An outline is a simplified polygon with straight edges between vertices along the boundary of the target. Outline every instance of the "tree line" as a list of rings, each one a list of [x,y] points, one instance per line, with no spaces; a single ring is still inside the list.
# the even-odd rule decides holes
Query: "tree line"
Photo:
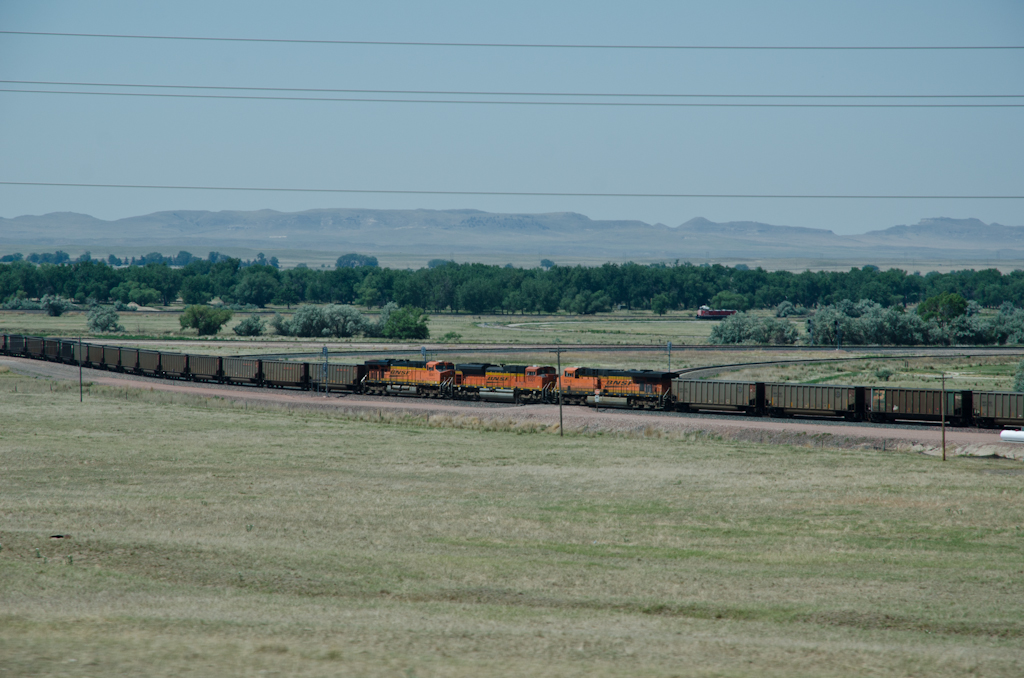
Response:
[[[171,266],[166,260],[138,266],[116,267],[94,260],[38,265],[23,261],[0,264],[0,300],[9,306],[21,299],[56,295],[76,300],[167,305],[180,298],[187,304],[204,304],[217,297],[226,303],[258,306],[337,303],[381,307],[389,302],[436,312],[453,311],[476,313],[596,313],[614,308],[651,309],[658,313],[703,305],[740,310],[774,308],[785,302],[798,307],[815,308],[863,299],[884,308],[903,307],[945,294],[956,294],[983,307],[998,307],[1005,302],[1024,307],[1024,270],[1004,274],[994,269],[918,274],[867,266],[843,272],[792,272],[688,264],[664,265],[616,264],[522,268],[448,262],[417,270],[385,269],[368,262],[341,261],[333,271],[299,267],[283,270],[268,263],[248,262],[220,256],[193,260],[183,266]]]
[[[980,304],[965,299],[957,293],[941,293],[918,305],[914,311],[907,311],[900,305],[885,307],[869,300],[854,302],[850,300],[818,307],[805,321],[804,343],[812,345],[893,345],[898,346],[1023,344],[1024,340],[1024,311],[1009,301],[1004,302],[995,315],[982,316]],[[778,308],[775,317],[738,313],[717,324],[712,330],[710,344],[793,344],[801,339],[796,324],[785,318],[792,314],[783,302]]]

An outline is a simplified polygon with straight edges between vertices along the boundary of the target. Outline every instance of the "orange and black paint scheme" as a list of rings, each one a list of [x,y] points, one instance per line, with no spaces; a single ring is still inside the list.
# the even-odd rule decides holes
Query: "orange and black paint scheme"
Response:
[[[585,405],[588,397],[592,399],[600,388],[599,370],[594,368],[580,367],[563,368],[560,387],[562,399],[565,404]]]
[[[499,365],[484,363],[465,363],[456,366],[459,397],[474,400],[488,400],[523,403],[557,402],[556,384],[557,376],[555,368],[549,366]]]
[[[635,409],[664,409],[670,404],[671,383],[675,373],[650,370],[619,370],[597,369],[600,382],[599,392],[594,395],[601,397],[595,402],[600,405],[601,399],[610,398],[626,399],[625,406]]]
[[[379,395],[417,395],[421,397],[450,397],[456,386],[456,372],[453,363],[445,361],[411,361],[387,359],[383,360],[366,361],[367,373],[364,389],[367,393]]]

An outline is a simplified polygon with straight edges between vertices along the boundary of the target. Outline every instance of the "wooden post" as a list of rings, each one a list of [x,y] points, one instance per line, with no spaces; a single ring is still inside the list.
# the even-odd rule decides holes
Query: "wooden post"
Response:
[[[554,351],[557,355],[558,385],[559,418],[560,426],[560,437],[564,437],[563,410],[562,385],[562,372],[560,362],[560,356],[563,349],[558,349]]]
[[[946,443],[945,420],[945,405],[946,401],[945,396],[945,375],[943,371],[942,376],[941,399],[941,404],[940,408],[941,416],[942,442],[942,460],[946,462]]]

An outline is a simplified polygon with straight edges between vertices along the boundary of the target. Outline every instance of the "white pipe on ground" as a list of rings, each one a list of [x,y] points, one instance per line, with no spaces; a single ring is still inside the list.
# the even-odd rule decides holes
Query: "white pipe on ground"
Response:
[[[1000,439],[1006,442],[1024,443],[1024,431],[1018,430],[1003,430],[1000,434]]]

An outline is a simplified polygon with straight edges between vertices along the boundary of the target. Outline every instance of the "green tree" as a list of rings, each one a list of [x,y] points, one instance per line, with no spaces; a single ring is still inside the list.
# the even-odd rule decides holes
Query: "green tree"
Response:
[[[179,322],[182,329],[195,328],[199,335],[210,335],[218,333],[222,327],[231,319],[232,313],[225,309],[218,309],[204,305],[193,305],[187,307],[179,317]]]
[[[709,305],[715,309],[730,309],[744,311],[748,309],[749,305],[745,296],[741,294],[727,290],[723,290],[715,294],[710,300]]]
[[[654,313],[658,315],[663,315],[674,306],[672,298],[668,293],[660,293],[655,295],[651,302],[651,308]]]
[[[392,310],[383,329],[384,337],[398,339],[429,339],[429,330],[427,326],[428,317],[424,314],[423,310],[415,307],[408,306],[398,309]]]
[[[180,294],[185,304],[191,305],[208,303],[213,297],[209,275],[195,275],[186,277],[181,285]]]
[[[926,321],[935,319],[940,325],[944,326],[954,319],[966,315],[968,310],[968,301],[958,293],[945,292],[936,296],[928,298],[917,307],[917,313]]]
[[[268,266],[254,266],[245,270],[239,283],[233,287],[232,294],[238,302],[246,304],[253,304],[261,308],[271,301],[279,291],[280,285],[273,269]]]
[[[376,257],[372,256],[354,253],[340,255],[336,261],[336,268],[378,267],[378,261]]]

